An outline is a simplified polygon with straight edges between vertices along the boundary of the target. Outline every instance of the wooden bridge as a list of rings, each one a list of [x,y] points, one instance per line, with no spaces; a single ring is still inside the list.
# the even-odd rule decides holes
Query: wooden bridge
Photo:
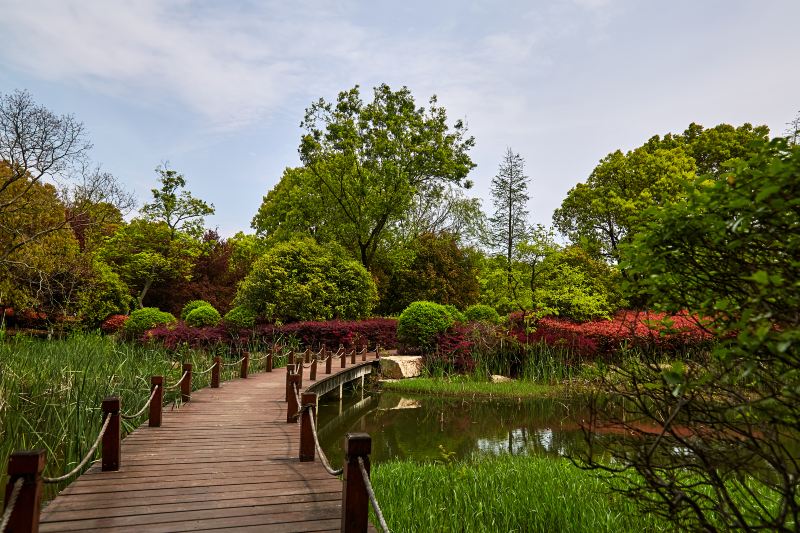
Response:
[[[104,425],[97,442],[102,441],[102,463],[95,463],[39,512],[44,451],[15,453],[9,461],[9,480],[6,490],[5,532],[34,531],[137,531],[158,532],[219,530],[292,532],[299,531],[365,531],[373,529],[368,521],[369,501],[380,515],[369,481],[370,438],[365,434],[348,434],[343,469],[335,471],[328,463],[317,441],[315,420],[317,397],[373,372],[379,353],[350,353],[326,354],[324,348],[320,359],[317,355],[296,361],[291,351],[286,371],[272,371],[273,353],[266,355],[265,373],[248,374],[249,354],[240,359],[242,378],[219,384],[220,358],[210,367],[212,388],[191,391],[192,365],[185,365],[180,384],[184,402],[180,408],[162,413],[163,378],[152,377],[149,421],[120,441],[120,400],[104,400]]]

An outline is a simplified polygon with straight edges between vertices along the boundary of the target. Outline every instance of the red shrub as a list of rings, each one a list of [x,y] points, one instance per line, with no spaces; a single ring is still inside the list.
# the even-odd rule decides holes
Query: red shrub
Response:
[[[475,367],[475,362],[472,355],[474,344],[472,337],[475,332],[473,326],[461,324],[456,324],[445,332],[438,335],[436,342],[437,349],[435,353],[426,355],[426,358],[437,358],[450,365],[457,371],[462,372],[471,372]]]
[[[128,318],[128,315],[115,314],[109,316],[101,323],[100,328],[103,333],[108,334],[113,334],[120,330]]]

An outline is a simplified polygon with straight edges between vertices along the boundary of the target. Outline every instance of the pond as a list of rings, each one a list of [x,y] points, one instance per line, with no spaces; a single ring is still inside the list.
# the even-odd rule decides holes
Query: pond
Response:
[[[343,456],[342,441],[346,432],[368,432],[373,439],[371,460],[376,463],[394,459],[417,461],[466,458],[478,454],[533,454],[553,456],[569,456],[584,450],[586,446],[581,424],[588,416],[588,398],[578,395],[561,398],[504,399],[466,399],[381,391],[363,392],[359,388],[345,393],[341,401],[332,396],[323,397],[319,405],[318,422],[321,445],[333,462],[339,464]]]

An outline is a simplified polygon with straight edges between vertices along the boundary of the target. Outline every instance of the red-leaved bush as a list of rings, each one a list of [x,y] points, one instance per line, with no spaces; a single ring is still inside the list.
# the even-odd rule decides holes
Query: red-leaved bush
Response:
[[[322,346],[335,350],[341,345],[348,349],[365,346],[372,350],[377,345],[385,349],[397,348],[397,323],[395,319],[376,318],[361,321],[344,321],[338,320],[319,322],[299,322],[278,326],[271,324],[261,324],[252,329],[236,331],[229,331],[223,326],[196,328],[191,327],[182,322],[177,324],[162,326],[148,330],[141,340],[147,342],[157,342],[171,349],[184,345],[195,348],[223,345],[241,346],[251,342],[269,344],[290,337],[297,339],[302,346],[318,348]]]
[[[120,330],[128,318],[128,315],[114,314],[109,316],[101,323],[100,328],[103,333],[108,334],[113,334]]]
[[[678,351],[706,344],[713,339],[713,335],[701,326],[698,318],[685,313],[669,316],[663,313],[636,311],[621,311],[611,320],[601,320],[579,323],[564,319],[548,317],[526,323],[526,317],[521,313],[512,313],[509,318],[510,334],[523,343],[532,343],[543,342],[551,346],[560,345],[570,348],[582,356],[605,357],[612,355],[623,346],[649,349]]]

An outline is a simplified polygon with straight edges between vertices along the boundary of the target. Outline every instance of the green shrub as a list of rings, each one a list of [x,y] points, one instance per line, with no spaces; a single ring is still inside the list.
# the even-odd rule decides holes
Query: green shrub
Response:
[[[145,307],[132,312],[123,326],[123,331],[126,337],[131,338],[139,337],[146,331],[160,325],[175,323],[177,319],[170,313],[161,311],[157,308],[149,307]]]
[[[466,316],[458,309],[452,304],[444,305],[444,306],[454,323],[463,323],[467,322]]]
[[[427,351],[433,348],[437,335],[446,331],[455,322],[449,310],[443,305],[427,301],[419,301],[411,303],[401,314],[398,321],[398,340],[402,343]]]
[[[223,320],[226,326],[231,329],[248,329],[254,327],[257,315],[254,311],[243,306],[236,306],[229,311],[224,315]]]
[[[201,306],[196,308],[189,313],[186,318],[185,321],[188,326],[195,327],[217,326],[221,320],[221,316],[219,312],[211,306]]]
[[[500,316],[496,309],[488,305],[482,304],[477,304],[467,308],[465,311],[465,315],[468,320],[474,322],[484,322],[494,324],[498,324],[500,321]]]
[[[210,303],[204,300],[191,300],[184,305],[181,311],[181,320],[185,321],[190,313],[196,309],[204,306],[213,307]]]
[[[128,287],[116,273],[107,265],[96,260],[92,265],[91,272],[85,280],[85,285],[78,295],[77,302],[77,313],[84,325],[93,328],[98,327],[109,315],[124,315],[129,312],[131,300]]]
[[[369,315],[377,300],[377,291],[374,281],[362,264],[346,256],[343,250],[321,246],[311,239],[299,239],[275,245],[255,262],[251,271],[241,283],[234,304],[247,307],[258,315],[268,319],[286,322],[338,319],[358,319]]]

